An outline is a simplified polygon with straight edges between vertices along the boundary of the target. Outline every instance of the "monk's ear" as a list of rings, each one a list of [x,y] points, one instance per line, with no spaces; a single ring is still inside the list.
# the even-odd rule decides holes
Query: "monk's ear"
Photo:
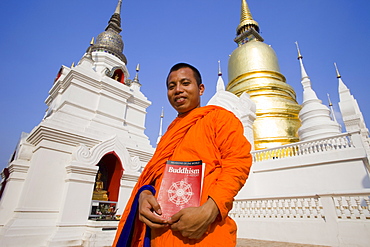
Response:
[[[200,96],[203,95],[205,88],[204,84],[200,84],[199,87],[199,94]]]

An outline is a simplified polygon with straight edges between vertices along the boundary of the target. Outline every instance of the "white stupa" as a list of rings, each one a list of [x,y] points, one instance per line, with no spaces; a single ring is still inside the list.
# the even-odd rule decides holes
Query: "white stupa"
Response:
[[[298,57],[300,64],[302,81],[301,82],[304,90],[303,93],[303,99],[302,108],[299,114],[300,119],[302,124],[298,131],[298,134],[301,141],[305,141],[310,140],[323,138],[339,134],[341,133],[341,128],[339,124],[331,119],[330,115],[330,111],[328,107],[322,104],[322,100],[319,100],[314,90],[312,89],[311,82],[307,74],[302,61],[303,58],[301,54],[297,42]]]
[[[116,210],[119,215],[124,209],[132,188],[145,165],[151,157],[154,150],[150,144],[148,138],[144,133],[146,109],[151,103],[140,90],[138,70],[133,80],[128,79],[127,60],[123,53],[123,43],[121,35],[120,15],[122,1],[119,0],[115,12],[112,16],[107,27],[89,47],[77,65],[70,67],[62,66],[57,75],[46,102],[48,108],[42,121],[30,133],[23,136],[7,169],[9,173],[4,191],[0,203],[0,246],[110,246],[114,237],[118,222],[113,215]]]

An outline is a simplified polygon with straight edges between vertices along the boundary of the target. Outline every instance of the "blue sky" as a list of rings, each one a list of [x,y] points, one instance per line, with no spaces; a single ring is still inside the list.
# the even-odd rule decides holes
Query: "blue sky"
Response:
[[[30,132],[41,120],[46,109],[45,100],[61,65],[70,66],[73,62],[77,63],[89,45],[91,39],[103,31],[117,4],[117,0],[61,1],[35,0],[31,1],[0,1],[0,29],[2,33],[0,40],[1,53],[0,66],[0,114],[2,120],[0,124],[0,168],[4,168],[19,139],[21,132]],[[146,132],[154,146],[159,130],[159,118],[162,106],[165,110],[164,127],[168,125],[177,114],[168,104],[166,96],[165,80],[168,70],[173,64],[183,61],[193,64],[200,69],[206,86],[206,92],[201,103],[205,105],[215,92],[218,64],[220,59],[225,81],[227,81],[227,66],[229,54],[237,47],[233,41],[240,18],[241,0],[189,0],[185,1],[173,0],[150,1],[144,0],[123,0],[122,11],[122,35],[125,46],[124,53],[128,60],[128,67],[132,79],[135,75],[136,64],[140,62],[141,68],[139,76],[143,92],[153,104],[147,109]],[[323,103],[327,104],[327,93],[330,94],[335,110],[338,111],[338,85],[333,62],[337,63],[343,80],[357,100],[366,120],[370,124],[369,94],[370,44],[370,2],[366,0],[347,1],[343,0],[248,0],[254,18],[259,24],[262,36],[267,44],[271,45],[277,54],[282,72],[296,92],[298,102],[302,103],[302,87],[300,83],[300,72],[296,48],[294,42],[299,42],[306,70],[311,79],[313,88]]]

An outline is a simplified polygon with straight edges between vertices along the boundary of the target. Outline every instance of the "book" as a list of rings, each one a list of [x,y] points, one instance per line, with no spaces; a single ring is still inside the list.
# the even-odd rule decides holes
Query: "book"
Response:
[[[201,193],[203,184],[204,166],[201,160],[197,161],[183,162],[185,161],[172,161],[168,160],[166,164],[163,177],[157,198],[162,210],[162,218],[168,219],[182,209],[189,207],[196,207],[200,206]]]

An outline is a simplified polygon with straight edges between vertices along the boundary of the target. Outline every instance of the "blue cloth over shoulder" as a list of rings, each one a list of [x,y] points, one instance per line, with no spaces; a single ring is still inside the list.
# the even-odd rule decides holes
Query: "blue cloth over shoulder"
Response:
[[[130,212],[124,225],[120,236],[116,246],[119,247],[130,247],[135,226],[135,221],[138,209],[139,203],[139,201],[138,203],[140,193],[145,190],[149,190],[150,191],[155,195],[156,191],[154,187],[150,185],[145,185],[140,188],[135,196]],[[150,232],[150,228],[146,225],[146,230],[144,242],[144,247],[150,247],[150,239],[151,241]]]

